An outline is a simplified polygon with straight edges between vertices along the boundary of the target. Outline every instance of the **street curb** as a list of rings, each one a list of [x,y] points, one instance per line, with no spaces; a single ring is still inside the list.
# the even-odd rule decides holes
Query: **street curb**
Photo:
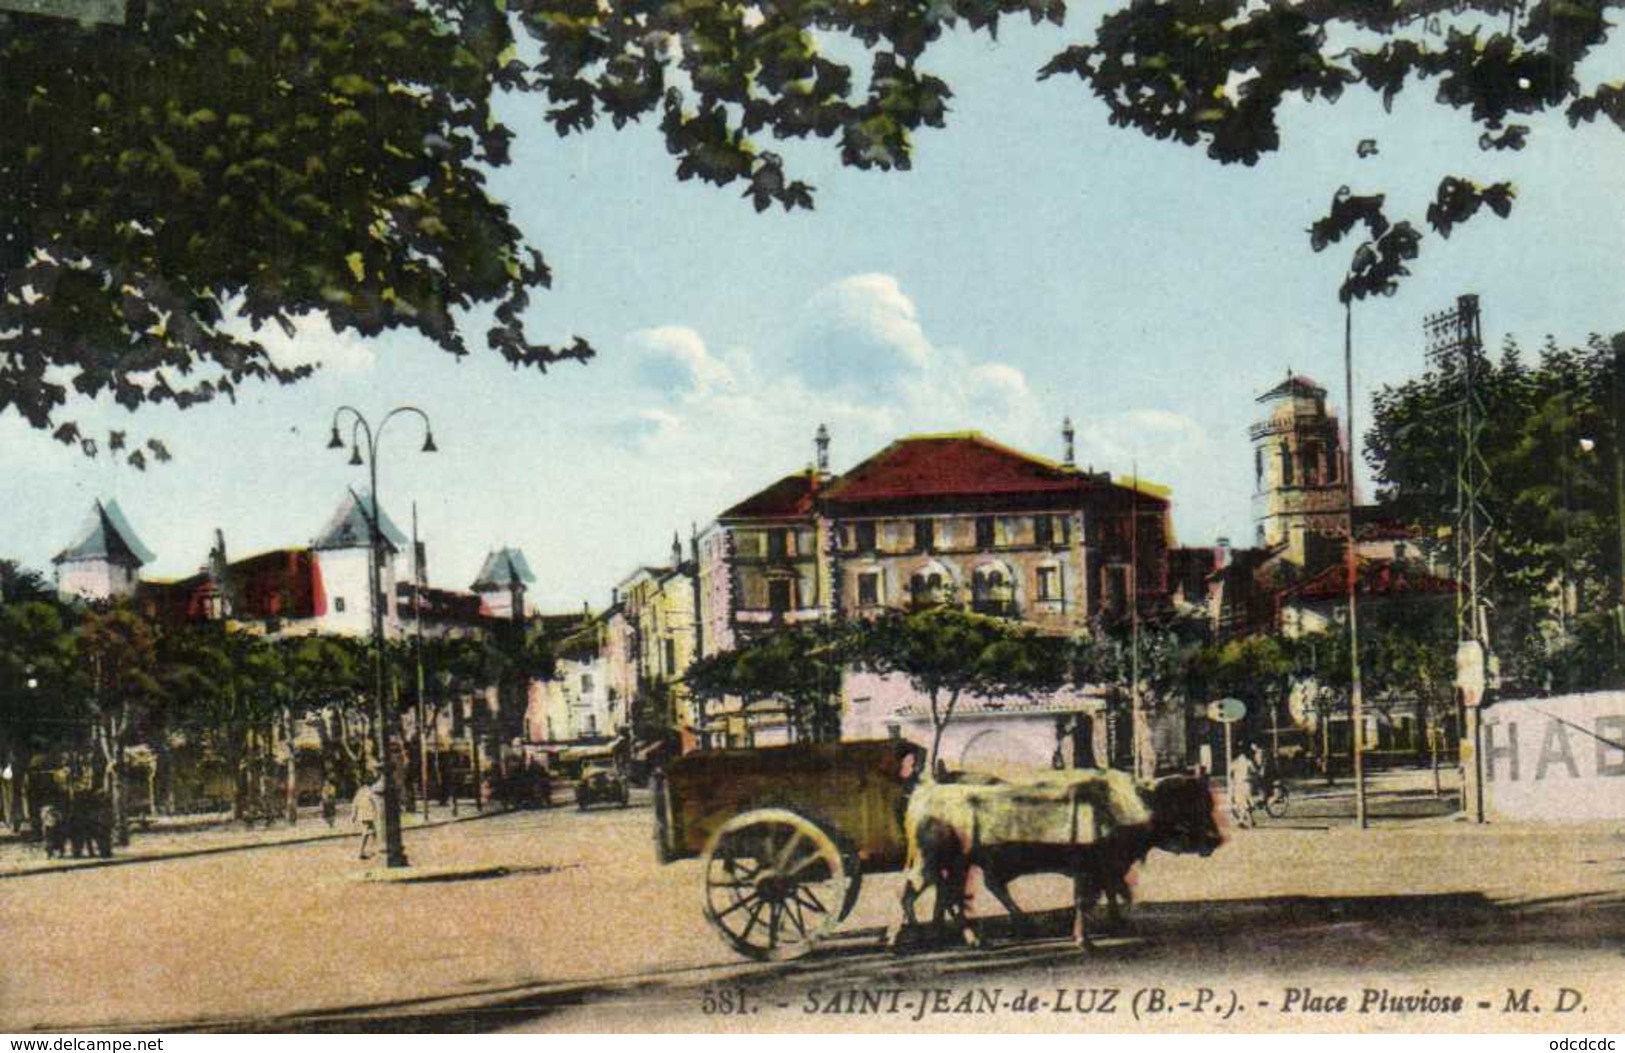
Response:
[[[131,856],[117,856],[105,859],[97,858],[44,862],[18,870],[0,871],[0,880],[163,861],[290,846],[302,845],[356,838],[358,833],[334,831],[307,836],[268,841],[235,843],[202,848],[183,849]],[[487,819],[506,813],[493,811],[448,818],[403,829],[404,833]]]

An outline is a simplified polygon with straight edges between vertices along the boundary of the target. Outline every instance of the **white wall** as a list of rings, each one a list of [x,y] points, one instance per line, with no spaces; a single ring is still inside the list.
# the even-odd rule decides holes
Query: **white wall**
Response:
[[[1502,701],[1483,710],[1480,745],[1486,806],[1493,818],[1555,823],[1625,819],[1625,692],[1613,691],[1546,698]]]
[[[135,569],[113,564],[103,560],[77,560],[58,564],[56,577],[59,596],[66,598],[81,598],[91,600],[99,600],[130,596],[134,591],[138,575]]]
[[[326,600],[326,612],[315,619],[315,627],[319,632],[346,635],[367,635],[371,630],[371,616],[368,551],[364,548],[320,549],[316,554]],[[387,633],[399,630],[395,590],[395,568],[396,558],[386,558],[382,571],[382,587],[387,603],[385,615]],[[344,610],[338,610],[341,599]]]
[[[1042,697],[1041,701],[1017,695],[995,701],[1004,703],[1003,711],[975,712],[970,708],[983,709],[984,702],[966,700],[967,710],[956,714],[945,729],[941,756],[950,768],[995,771],[1050,769],[1057,745],[1056,720],[1067,711],[1097,715],[1105,709],[1100,696],[1070,687]],[[850,670],[843,680],[843,740],[884,739],[895,734],[929,749],[933,733],[928,700],[904,678]],[[1022,706],[1031,709],[1035,700],[1043,703],[1037,711],[1021,711]]]

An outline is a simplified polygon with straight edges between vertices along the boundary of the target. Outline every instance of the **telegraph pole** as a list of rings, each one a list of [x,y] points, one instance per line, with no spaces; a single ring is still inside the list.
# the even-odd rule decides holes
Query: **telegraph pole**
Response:
[[[1487,690],[1495,686],[1495,662],[1488,631],[1489,602],[1486,593],[1493,570],[1491,559],[1492,523],[1482,501],[1490,474],[1479,445],[1485,411],[1477,377],[1483,360],[1479,299],[1474,295],[1458,296],[1456,307],[1424,318],[1428,360],[1444,373],[1458,372],[1463,391],[1457,404],[1456,487],[1453,532],[1455,558],[1457,661],[1456,686],[1464,714],[1460,752],[1464,783],[1464,805],[1472,822],[1482,823],[1485,817],[1480,750],[1480,710]]]

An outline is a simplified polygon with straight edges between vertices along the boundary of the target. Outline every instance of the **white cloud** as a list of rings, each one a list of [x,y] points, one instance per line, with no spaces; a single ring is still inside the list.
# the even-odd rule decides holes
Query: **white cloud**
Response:
[[[678,325],[666,325],[637,331],[628,335],[627,342],[638,356],[634,366],[638,380],[648,388],[694,396],[703,396],[712,392],[732,390],[736,385],[732,368],[710,353],[702,336],[692,328]]]
[[[376,352],[369,341],[352,331],[336,332],[324,316],[307,315],[295,319],[293,336],[289,336],[278,324],[268,323],[255,332],[245,323],[230,325],[226,327],[240,337],[258,340],[268,351],[275,363],[285,367],[316,365],[324,371],[349,373],[369,371],[376,362]]]
[[[808,300],[791,349],[792,367],[809,387],[820,390],[843,388],[871,388],[920,373],[933,361],[934,349],[918,320],[916,305],[902,290],[897,278],[879,272],[847,276],[822,288]]]

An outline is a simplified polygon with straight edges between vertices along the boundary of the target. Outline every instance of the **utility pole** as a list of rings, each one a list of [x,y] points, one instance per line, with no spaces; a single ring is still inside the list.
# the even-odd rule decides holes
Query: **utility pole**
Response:
[[[1347,522],[1347,540],[1345,556],[1350,654],[1350,706],[1352,757],[1357,828],[1364,829],[1368,826],[1366,790],[1364,775],[1364,720],[1363,691],[1358,631],[1357,602],[1358,577],[1356,544],[1354,486],[1356,431],[1355,427],[1352,361],[1352,296],[1345,298],[1345,351],[1344,355],[1347,441],[1344,453],[1346,466],[1344,491]]]
[[[1477,381],[1483,359],[1479,302],[1475,295],[1459,296],[1455,308],[1425,317],[1424,326],[1429,362],[1445,373],[1458,372],[1463,391],[1457,405],[1456,484],[1453,537],[1455,551],[1457,663],[1456,686],[1464,717],[1460,752],[1464,783],[1464,805],[1472,822],[1484,822],[1484,799],[1480,750],[1480,710],[1488,690],[1495,687],[1495,663],[1488,630],[1489,601],[1486,594],[1493,569],[1491,558],[1492,522],[1482,502],[1490,474],[1479,445],[1485,411]]]
[[[1612,374],[1614,458],[1614,486],[1616,502],[1616,520],[1615,525],[1618,548],[1615,639],[1616,655],[1625,636],[1625,334],[1616,334],[1612,340]]]
[[[1131,752],[1135,778],[1145,778],[1145,760],[1142,739],[1144,716],[1140,691],[1140,660],[1138,596],[1139,578],[1138,547],[1139,527],[1137,498],[1139,483],[1136,458],[1133,462],[1133,485],[1130,498],[1131,510],[1130,520],[1131,562],[1129,587],[1131,623]]]
[[[423,658],[421,595],[426,579],[418,533],[417,505],[414,500],[412,508],[414,649],[416,690],[416,719],[418,736],[419,768],[419,787],[422,816],[426,823],[429,818],[429,773],[425,695],[425,676]]]

